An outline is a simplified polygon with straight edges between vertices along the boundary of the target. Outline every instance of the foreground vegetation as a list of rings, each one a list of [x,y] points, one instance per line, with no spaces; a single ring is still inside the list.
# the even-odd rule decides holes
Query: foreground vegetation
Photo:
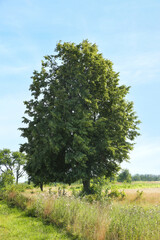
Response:
[[[100,198],[95,194],[84,196],[82,195],[78,197],[78,189],[80,189],[80,184],[73,185],[68,189],[58,183],[56,186],[46,186],[43,193],[37,189],[26,189],[24,192],[24,186],[18,186],[19,190],[17,190],[14,186],[0,194],[4,198],[10,206],[16,206],[24,210],[25,214],[30,217],[36,217],[40,219],[45,223],[55,225],[63,229],[70,234],[71,234],[74,239],[97,240],[118,240],[122,239],[127,240],[133,239],[152,240],[160,240],[160,198],[157,197],[159,193],[156,188],[148,189],[124,189],[122,190],[112,189],[107,193],[102,191]],[[154,198],[149,200],[149,195],[144,194],[149,190],[155,191]],[[45,235],[46,237],[42,239],[55,239],[57,238],[50,238]],[[71,190],[75,194],[76,198],[71,194]],[[27,188],[31,188],[30,187],[26,185]],[[40,237],[34,239],[41,239]],[[42,226],[42,232],[44,231]],[[61,236],[59,239],[63,239]]]
[[[67,237],[67,235],[59,230],[55,227],[50,225],[44,225],[40,220],[36,218],[28,217],[22,211],[17,209],[18,208],[10,208],[2,201],[0,201],[0,239],[5,240],[45,240],[61,240],[68,240],[72,238]]]

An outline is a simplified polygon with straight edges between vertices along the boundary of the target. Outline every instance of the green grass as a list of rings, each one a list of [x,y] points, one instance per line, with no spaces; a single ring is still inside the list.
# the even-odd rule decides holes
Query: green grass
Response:
[[[69,233],[77,239],[80,237],[80,239],[91,240],[105,240],[106,231],[108,224],[108,205],[103,206],[96,202],[94,204],[90,204],[84,200],[76,199],[72,197],[69,198],[64,196],[62,197],[47,196],[43,195],[36,196],[38,197],[27,207],[26,212],[29,216],[33,216],[40,217],[46,221],[61,227],[65,229]]]
[[[150,188],[160,188],[160,183],[159,181],[155,182],[146,182],[142,181],[140,182],[136,181],[138,182],[134,181],[136,182],[126,183],[111,183],[110,185],[111,189],[135,189]]]
[[[44,225],[39,219],[26,216],[25,217],[25,213],[20,210],[16,208],[10,208],[2,201],[0,201],[0,240],[67,240],[71,239],[62,231],[61,231],[57,228],[51,225]]]
[[[152,188],[160,188],[160,181],[134,181],[130,183],[110,182],[106,182],[106,184],[104,184],[103,189],[104,191],[107,187],[107,189],[115,190],[115,189],[119,190],[126,189],[135,189]],[[71,186],[67,186],[66,184],[65,188],[66,192],[72,192],[77,193],[81,191],[83,187],[81,183],[73,183],[75,184],[71,184]],[[62,189],[63,189],[64,185],[59,183],[58,182],[57,186]],[[49,186],[53,189],[54,189],[54,185]],[[91,180],[91,184],[92,186],[92,182]]]

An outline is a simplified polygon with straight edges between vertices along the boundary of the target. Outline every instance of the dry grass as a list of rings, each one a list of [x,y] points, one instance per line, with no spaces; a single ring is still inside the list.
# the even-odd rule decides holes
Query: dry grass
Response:
[[[153,184],[153,186],[159,184],[160,184],[160,182],[146,182],[141,185],[145,184],[145,187],[132,188],[128,189],[123,189],[123,190],[126,194],[126,198],[125,198],[120,202],[124,204],[127,203],[135,203],[145,205],[147,204],[156,205],[160,204],[160,187],[151,187]],[[63,195],[63,191],[61,187],[61,191],[59,193],[59,186],[54,186],[50,187],[45,185],[43,194],[47,195],[50,193],[54,194],[57,197],[61,195]],[[39,188],[35,188],[33,189],[26,189],[24,193],[22,194],[26,197],[32,199],[36,198],[37,195],[41,193],[40,189]],[[72,194],[71,187],[68,186],[65,190],[65,196],[69,196],[69,198]],[[123,184],[119,183],[114,184],[120,186]],[[140,197],[140,192],[143,192],[141,196]],[[121,188],[118,190],[121,191]],[[148,187],[147,189],[147,185],[148,183]],[[141,182],[137,183],[140,184]]]
[[[123,200],[122,203],[127,203],[125,202],[132,203],[136,203],[134,202],[140,203],[146,205],[144,204],[156,205],[160,204],[160,188],[143,188],[138,190],[136,189],[125,189],[124,191],[126,194],[126,199]],[[142,194],[143,195],[139,196],[141,194],[138,194],[142,192]]]

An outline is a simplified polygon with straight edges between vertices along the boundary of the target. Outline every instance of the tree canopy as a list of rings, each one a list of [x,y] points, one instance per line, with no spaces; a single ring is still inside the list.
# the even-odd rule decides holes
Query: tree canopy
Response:
[[[40,71],[34,71],[32,78],[33,82],[30,86],[30,90],[32,95],[32,99],[24,102],[26,106],[25,116],[23,117],[23,121],[27,126],[21,129],[23,137],[27,138],[27,142],[21,145],[21,151],[25,151],[29,155],[29,159],[26,168],[29,175],[33,181],[40,184],[55,181],[62,181],[67,183],[71,183],[82,178],[85,191],[89,191],[90,185],[90,179],[100,176],[104,176],[108,177],[118,169],[121,162],[125,160],[129,159],[129,152],[133,147],[133,141],[138,134],[138,127],[139,121],[133,109],[133,102],[127,101],[126,96],[130,89],[124,85],[119,85],[119,74],[114,71],[112,62],[104,57],[98,51],[96,44],[89,43],[88,40],[84,40],[81,44],[69,43],[58,43],[55,50],[55,55],[45,56]]]

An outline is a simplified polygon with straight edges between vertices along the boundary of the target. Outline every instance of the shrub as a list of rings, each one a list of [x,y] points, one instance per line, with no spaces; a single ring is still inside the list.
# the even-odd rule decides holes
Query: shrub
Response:
[[[123,191],[121,192],[116,189],[114,190],[112,190],[108,195],[109,198],[119,198],[121,200],[125,198],[126,197],[126,193]]]
[[[143,195],[143,191],[137,190],[137,195],[135,199],[136,200],[140,200],[141,199]]]

